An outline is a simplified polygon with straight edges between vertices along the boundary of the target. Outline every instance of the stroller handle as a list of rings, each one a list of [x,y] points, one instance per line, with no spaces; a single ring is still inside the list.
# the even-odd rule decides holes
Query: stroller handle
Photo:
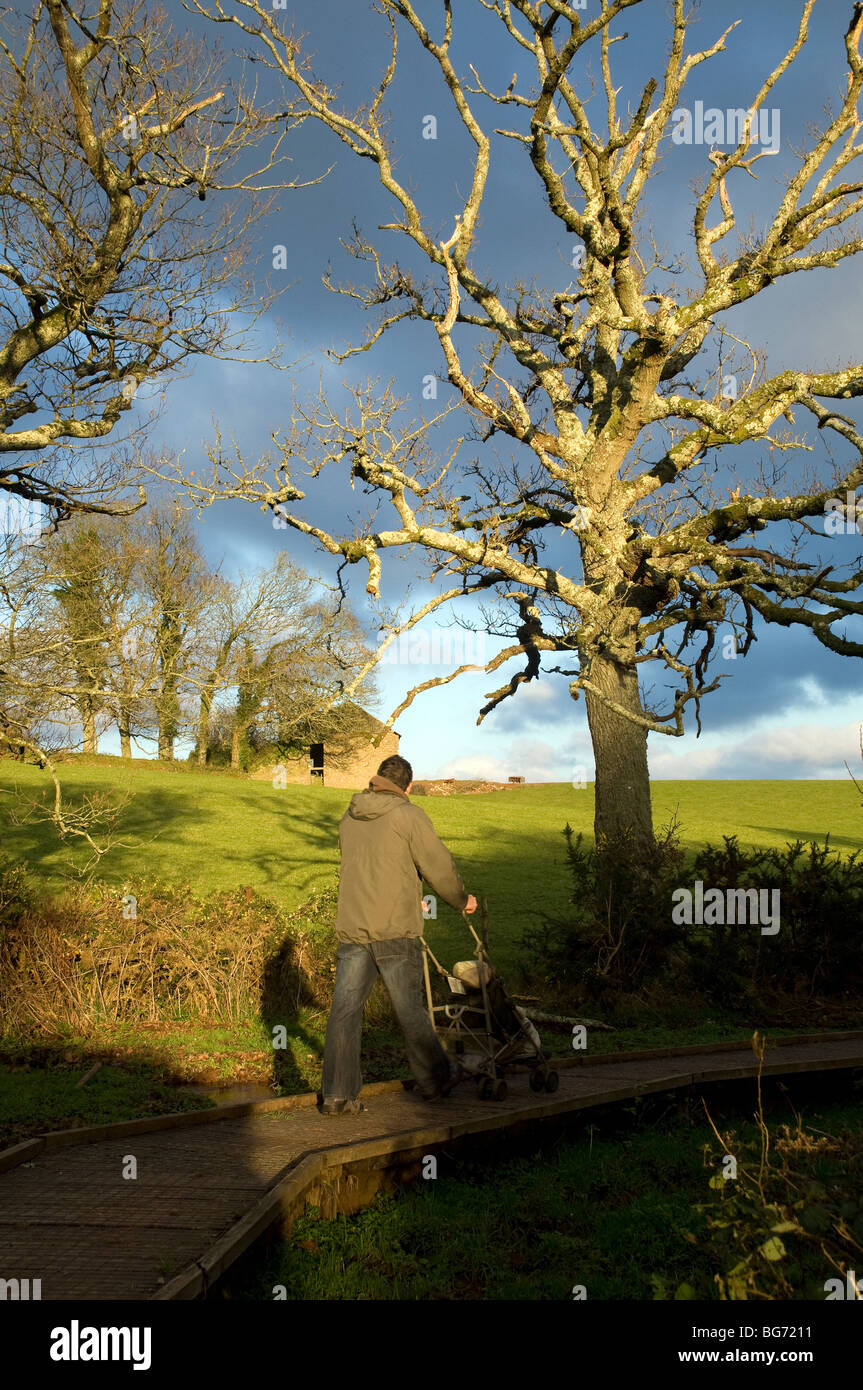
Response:
[[[463,909],[461,913],[462,917],[472,934],[479,948],[485,953],[487,946],[487,899],[484,895],[480,900],[480,905],[483,931],[482,938],[478,935],[473,925],[467,912]]]

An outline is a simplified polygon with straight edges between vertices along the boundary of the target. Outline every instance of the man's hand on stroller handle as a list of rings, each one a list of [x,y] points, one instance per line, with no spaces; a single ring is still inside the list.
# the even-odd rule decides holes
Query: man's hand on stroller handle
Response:
[[[477,900],[473,895],[469,895],[467,903],[463,910],[467,914],[471,914],[475,912],[477,907]]]

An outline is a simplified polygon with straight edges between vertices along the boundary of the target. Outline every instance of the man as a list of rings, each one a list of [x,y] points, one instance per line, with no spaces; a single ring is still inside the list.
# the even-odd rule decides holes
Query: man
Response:
[[[357,1098],[362,1085],[360,1058],[363,1007],[379,973],[383,979],[405,1037],[409,1063],[423,1100],[436,1100],[448,1094],[458,1076],[438,1040],[426,1007],[423,990],[421,880],[457,911],[475,912],[477,898],[467,893],[452,858],[423,810],[408,800],[414,774],[407,760],[397,755],[384,760],[366,790],[355,795],[339,826],[341,869],[336,931],[339,941],[335,990],[326,1033],[320,1107],[323,1114],[354,1114],[366,1109]]]

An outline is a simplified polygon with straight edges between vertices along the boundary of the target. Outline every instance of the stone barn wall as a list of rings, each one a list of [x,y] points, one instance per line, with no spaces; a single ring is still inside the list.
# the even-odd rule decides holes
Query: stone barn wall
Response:
[[[350,753],[339,758],[329,752],[324,745],[323,768],[323,786],[354,790],[364,789],[382,761],[388,757],[399,753],[399,734],[392,730],[388,730],[377,747],[373,745],[370,737],[360,737]],[[309,785],[319,782],[320,778],[312,775],[311,748],[304,755],[283,761],[287,783],[291,785]],[[252,775],[258,780],[272,780],[277,764],[260,770]],[[369,722],[373,721],[373,716],[369,715]]]

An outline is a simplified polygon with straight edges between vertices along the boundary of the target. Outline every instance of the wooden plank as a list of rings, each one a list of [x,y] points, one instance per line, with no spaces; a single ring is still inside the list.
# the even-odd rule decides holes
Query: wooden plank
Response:
[[[188,1300],[204,1295],[208,1287],[262,1234],[292,1206],[299,1203],[323,1170],[322,1154],[316,1153],[305,1157],[220,1238],[211,1246],[207,1252],[152,1296],[155,1301]]]
[[[275,1097],[271,1100],[240,1102],[201,1110],[171,1113],[164,1115],[47,1132],[37,1138],[46,1150],[53,1150],[71,1145],[93,1143],[105,1140],[164,1130],[171,1130],[275,1111],[315,1108],[317,1101],[317,1093],[303,1093],[293,1096]],[[403,1090],[401,1081],[373,1083],[362,1090],[363,1097]],[[0,1151],[0,1159],[7,1153],[12,1153],[13,1149]]]
[[[592,1066],[611,1064],[621,1061],[657,1060],[661,1058],[729,1052],[739,1050],[752,1051],[751,1041],[740,1040],[727,1042],[699,1044],[686,1047],[671,1047],[591,1055],[577,1056],[570,1058],[553,1059],[555,1067]],[[846,1030],[841,1032],[798,1035],[779,1037],[763,1034],[768,1050],[777,1046],[802,1045],[863,1039],[863,1030]]]
[[[45,1141],[43,1136],[23,1141],[0,1152],[0,1172],[12,1169],[20,1164],[31,1160],[45,1148]]]

